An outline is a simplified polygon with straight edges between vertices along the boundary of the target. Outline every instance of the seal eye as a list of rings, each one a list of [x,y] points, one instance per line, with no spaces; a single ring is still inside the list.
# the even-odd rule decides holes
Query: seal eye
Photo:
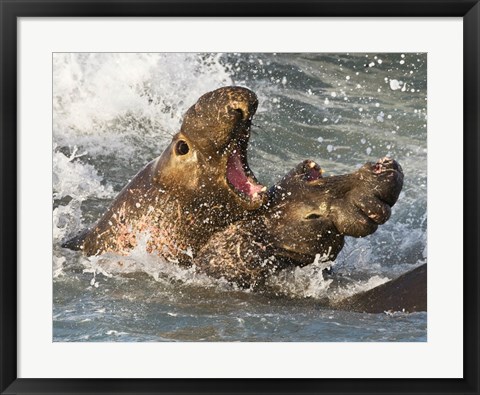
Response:
[[[189,151],[189,147],[187,143],[183,140],[179,140],[176,145],[175,150],[178,155],[184,155],[188,153]]]

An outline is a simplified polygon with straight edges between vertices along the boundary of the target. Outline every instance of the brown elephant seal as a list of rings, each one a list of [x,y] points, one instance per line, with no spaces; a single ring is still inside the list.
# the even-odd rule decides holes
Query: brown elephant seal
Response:
[[[304,266],[317,261],[333,261],[344,246],[344,236],[363,237],[375,232],[378,226],[389,219],[392,207],[397,200],[403,185],[403,173],[399,163],[388,158],[384,158],[375,163],[368,163],[353,173],[339,176],[323,177],[321,168],[313,161],[304,161],[291,171],[276,185],[269,190],[269,202],[252,217],[236,222],[220,232],[214,234],[194,259],[194,263],[199,270],[217,278],[223,278],[245,288],[260,288],[271,274],[286,267]]]
[[[364,292],[359,293],[338,302],[331,303],[331,307],[337,309],[369,313],[375,313],[406,312],[410,313],[412,312],[427,311],[427,264],[424,264],[392,280]]]
[[[64,247],[81,250],[87,255],[96,255],[108,252],[127,254],[138,242],[138,235],[146,232],[149,236],[146,250],[172,261],[181,263],[189,260],[211,235],[244,216],[246,212],[257,209],[266,202],[266,187],[259,184],[248,166],[247,151],[252,118],[257,108],[257,97],[251,90],[239,87],[225,87],[205,94],[186,112],[181,128],[162,155],[145,166],[119,194],[110,207],[96,225],[65,243]]]

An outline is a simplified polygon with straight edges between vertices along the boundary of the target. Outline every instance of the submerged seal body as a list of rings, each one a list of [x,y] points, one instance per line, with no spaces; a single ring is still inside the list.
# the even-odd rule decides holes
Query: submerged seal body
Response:
[[[333,261],[344,245],[344,236],[363,237],[376,231],[378,225],[385,223],[390,218],[391,208],[397,200],[403,185],[403,173],[399,163],[388,158],[384,158],[375,163],[368,163],[353,173],[339,176],[323,177],[320,166],[309,160],[303,162],[290,172],[276,185],[269,190],[269,201],[263,208],[255,213],[255,217],[238,221],[220,232],[215,233],[194,259],[195,266],[213,277],[224,278],[244,288],[260,288],[268,276],[277,271],[289,267],[304,266],[317,261]]]
[[[412,313],[413,312],[427,311],[427,264],[424,264],[392,280],[364,292],[359,293],[347,298],[330,304],[332,308],[353,311],[371,313],[396,312],[396,311]]]
[[[110,207],[96,225],[65,243],[64,247],[81,250],[87,255],[96,255],[108,252],[126,254],[138,244],[138,236],[143,233],[148,233],[147,251],[159,254],[169,260],[180,262],[188,261],[209,238],[214,233],[243,217],[247,211],[258,209],[266,199],[266,188],[259,184],[247,164],[247,149],[252,117],[256,110],[258,102],[255,94],[246,88],[236,87],[225,87],[203,95],[186,113],[180,130],[160,157],[147,164],[119,194]]]

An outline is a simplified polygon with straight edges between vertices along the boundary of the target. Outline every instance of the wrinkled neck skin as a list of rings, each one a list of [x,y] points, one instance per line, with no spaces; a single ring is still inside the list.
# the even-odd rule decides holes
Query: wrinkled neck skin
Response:
[[[196,190],[192,193],[184,186],[177,186],[173,183],[165,183],[159,173],[161,167],[162,157],[151,162],[122,190],[112,205],[85,239],[83,250],[86,255],[97,255],[107,252],[113,252],[126,255],[139,244],[141,238],[145,238],[147,252],[157,254],[174,263],[187,264],[204,243],[215,233],[244,216],[247,211],[228,198],[229,191],[210,188]],[[220,205],[218,201],[228,201]]]

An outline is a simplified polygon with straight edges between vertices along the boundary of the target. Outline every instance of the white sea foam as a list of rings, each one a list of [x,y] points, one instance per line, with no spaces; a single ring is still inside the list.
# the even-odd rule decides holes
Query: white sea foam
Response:
[[[84,258],[83,263],[84,267],[84,273],[92,273],[94,277],[100,274],[108,277],[136,273],[144,273],[152,277],[155,281],[162,282],[169,282],[173,280],[179,281],[184,284],[192,284],[205,287],[213,287],[229,289],[234,289],[234,286],[221,279],[217,280],[198,272],[194,266],[190,267],[183,267],[174,262],[170,262],[167,260],[154,254],[149,254],[146,250],[149,235],[144,233],[137,235],[138,244],[126,257],[115,253],[106,253],[99,256],[95,256]]]
[[[365,280],[355,280],[351,279],[350,283],[339,287],[335,289],[336,290],[327,296],[332,300],[337,301],[349,297],[358,293],[367,291],[380,285],[386,283],[391,278],[375,275]]]
[[[83,163],[80,158],[86,154],[78,154],[78,148],[74,145],[72,153],[68,156],[57,150],[54,144],[53,161],[53,199],[60,199],[69,196],[75,200],[82,201],[90,197],[107,198],[112,198],[114,194],[111,186],[102,185],[102,178],[95,169],[93,165]]]
[[[231,78],[218,60],[218,55],[186,54],[145,54],[123,53],[113,54],[103,53],[81,54],[54,54],[53,61],[53,100],[54,116],[53,120],[55,140],[59,146],[77,145],[87,149],[90,154],[111,152],[126,157],[135,152],[135,148],[128,145],[129,138],[139,139],[151,144],[158,144],[164,134],[164,144],[168,135],[162,132],[175,133],[187,108],[206,92],[232,83]]]
[[[322,272],[325,267],[325,262],[315,262],[302,268],[298,267],[292,270],[285,270],[281,271],[269,279],[267,283],[268,288],[277,293],[293,297],[321,299],[326,296],[330,286],[333,280],[324,278]]]
[[[81,220],[81,216],[80,203],[78,200],[72,200],[66,205],[60,205],[53,210],[53,237],[55,242],[61,241],[65,237],[70,234],[81,229],[83,225]]]
[[[361,279],[349,277],[342,277],[340,282],[335,276],[330,277],[322,273],[326,263],[317,263],[315,262],[302,268],[298,267],[292,270],[285,270],[278,273],[267,281],[267,286],[272,292],[283,295],[296,298],[309,298],[321,300],[327,298],[331,300],[339,300],[370,289],[387,282],[390,278],[378,275],[374,275],[365,279]]]

